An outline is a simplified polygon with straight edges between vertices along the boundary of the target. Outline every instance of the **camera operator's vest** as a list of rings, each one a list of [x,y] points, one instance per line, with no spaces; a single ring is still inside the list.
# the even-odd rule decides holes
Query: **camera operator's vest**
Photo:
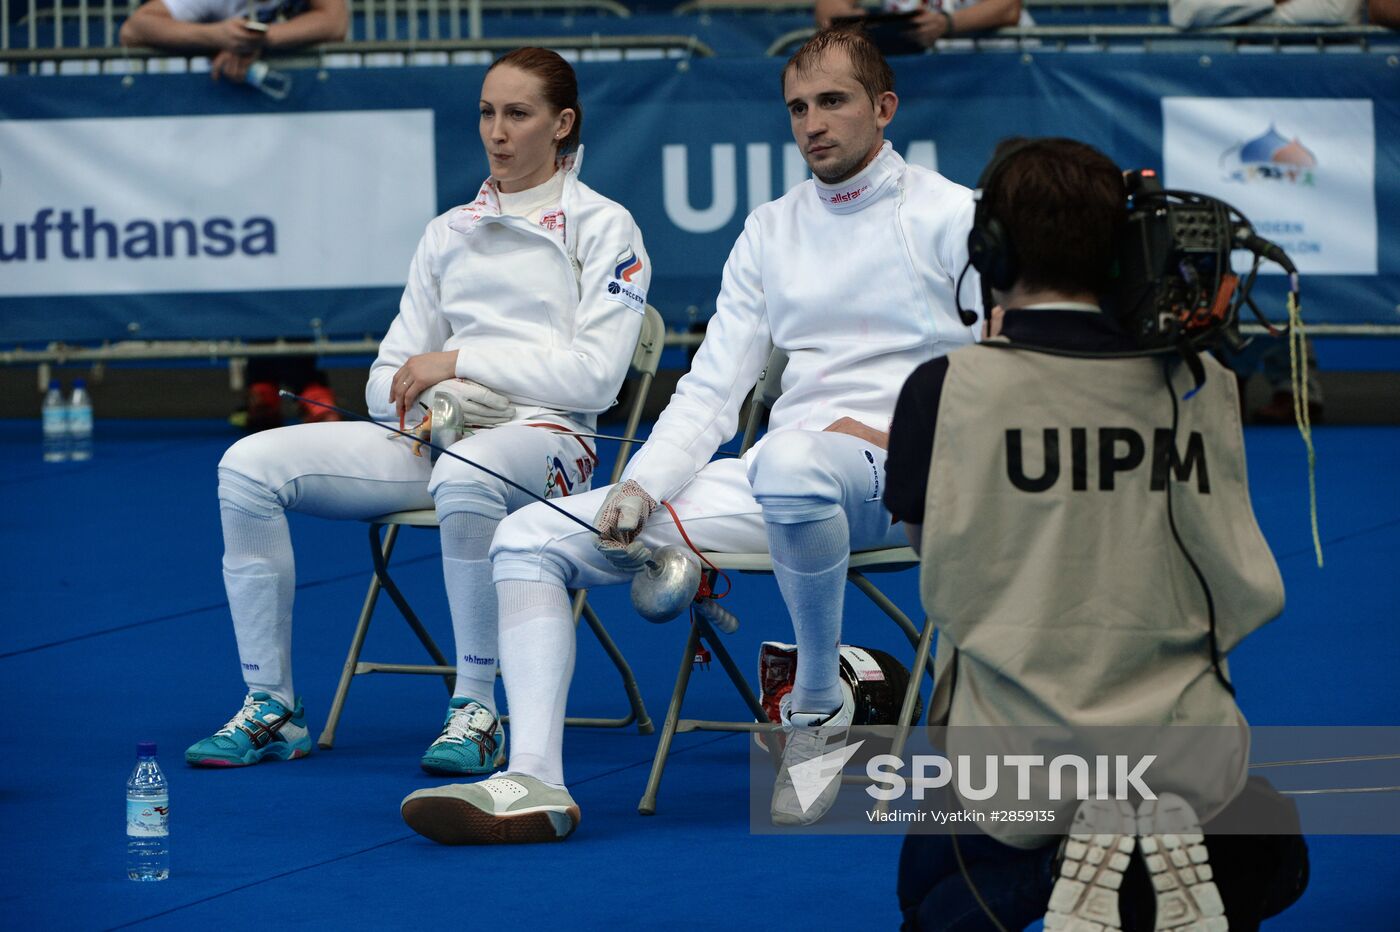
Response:
[[[1248,493],[1235,377],[1215,360],[1203,357],[1208,380],[1190,400],[1180,400],[1193,384],[1183,365],[1170,363],[1180,419],[1172,442],[1172,407],[1162,358],[1082,359],[976,345],[952,353],[939,407],[923,525],[921,594],[924,607],[940,632],[937,686],[929,720],[956,725],[1223,725],[1237,751],[1201,795],[1191,792],[1206,819],[1242,787],[1248,744],[1245,719],[1212,668],[1206,594],[1175,541],[1168,521],[1168,491],[1179,537],[1207,579],[1213,599],[1222,671],[1224,654],[1283,609],[1282,580],[1252,511]],[[1158,777],[1186,762],[1162,760],[1154,772]]]

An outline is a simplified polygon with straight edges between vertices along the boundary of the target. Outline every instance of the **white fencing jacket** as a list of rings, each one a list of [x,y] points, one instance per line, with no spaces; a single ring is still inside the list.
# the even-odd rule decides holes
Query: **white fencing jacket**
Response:
[[[610,408],[626,375],[641,326],[651,270],[639,229],[626,209],[588,188],[577,177],[581,153],[567,161],[560,208],[545,211],[537,224],[501,213],[494,181],[487,179],[474,203],[450,210],[429,222],[411,264],[399,311],[382,342],[367,383],[366,398],[371,416],[384,421],[396,419],[388,394],[394,373],[414,354],[457,349],[456,376],[474,380],[510,398],[522,419],[557,413],[591,428],[598,413]]]
[[[781,380],[782,394],[771,412],[769,434],[792,429],[821,430],[845,416],[878,430],[887,431],[901,384],[918,364],[975,340],[975,330],[962,325],[955,310],[953,288],[966,262],[966,242],[975,209],[970,191],[932,171],[906,164],[887,142],[872,163],[853,179],[833,188],[810,179],[751,213],[725,265],[715,313],[689,373],[682,379],[646,443],[630,463],[626,473],[659,499],[670,498],[690,481],[737,428],[740,408],[775,345],[790,357]],[[965,285],[964,300],[976,310],[980,288],[974,271]]]

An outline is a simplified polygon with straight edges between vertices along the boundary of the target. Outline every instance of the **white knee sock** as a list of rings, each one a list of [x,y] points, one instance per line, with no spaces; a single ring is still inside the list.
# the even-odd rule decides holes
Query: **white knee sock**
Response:
[[[466,697],[476,700],[495,713],[495,684],[497,663],[498,627],[497,601],[488,554],[492,538],[499,523],[497,519],[467,512],[453,512],[440,517],[440,528],[444,576],[453,625],[457,673],[454,697]]]
[[[245,682],[250,691],[264,690],[290,708],[295,705],[291,658],[292,610],[295,587],[295,567],[288,526],[284,513],[270,492],[254,488],[245,479],[232,491],[221,473],[220,512],[224,541],[223,574]]]
[[[771,523],[766,524],[776,580],[792,618],[798,650],[798,662],[791,704],[793,711],[824,712],[839,708],[843,700],[839,678],[839,650],[847,566],[849,562],[849,525],[844,512],[825,519],[791,524]]]
[[[563,786],[562,745],[566,701],[575,661],[575,631],[567,590],[557,582],[505,580],[496,584],[500,610],[500,644],[501,664],[511,718],[509,730],[509,770],[526,774],[556,786]]]

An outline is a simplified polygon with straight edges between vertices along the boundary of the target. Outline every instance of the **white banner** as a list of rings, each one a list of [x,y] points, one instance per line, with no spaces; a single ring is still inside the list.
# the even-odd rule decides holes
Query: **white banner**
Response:
[[[425,109],[302,114],[18,121],[0,121],[0,297],[402,286],[418,239],[436,210],[433,112]]]
[[[1368,99],[1164,98],[1164,182],[1168,188],[1191,190],[1221,198],[1246,214],[1261,235],[1283,246],[1303,274],[1377,274],[1377,227],[1375,193],[1375,146],[1372,101]],[[1267,263],[1262,270],[1278,273],[1279,268]]]

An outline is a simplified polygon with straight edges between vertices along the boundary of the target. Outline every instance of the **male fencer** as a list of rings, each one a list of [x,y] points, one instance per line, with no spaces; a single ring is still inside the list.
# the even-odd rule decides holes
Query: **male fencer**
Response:
[[[725,266],[717,308],[693,364],[619,485],[560,500],[564,509],[595,522],[598,538],[546,505],[531,505],[504,520],[490,549],[500,608],[500,656],[512,719],[509,769],[481,782],[422,789],[403,800],[402,814],[412,829],[442,843],[563,840],[579,823],[579,809],[564,785],[561,732],[576,649],[568,589],[629,581],[651,548],[682,542],[677,523],[659,504],[668,502],[696,548],[731,552],[771,552],[779,588],[792,618],[800,657],[795,686],[781,708],[787,741],[770,811],[776,824],[811,824],[828,810],[840,783],[804,811],[787,776],[790,767],[843,745],[854,701],[838,675],[844,589],[850,551],[901,545],[905,537],[881,502],[887,431],[900,385],[917,365],[975,339],[954,309],[956,276],[963,269],[974,207],[970,191],[931,171],[906,164],[883,137],[898,108],[891,69],[869,39],[855,31],[823,31],[804,44],[785,66],[781,80],[793,135],[815,177],[750,214]],[[735,434],[741,404],[775,345],[790,357],[766,437],[743,458],[709,461],[721,443]]]

